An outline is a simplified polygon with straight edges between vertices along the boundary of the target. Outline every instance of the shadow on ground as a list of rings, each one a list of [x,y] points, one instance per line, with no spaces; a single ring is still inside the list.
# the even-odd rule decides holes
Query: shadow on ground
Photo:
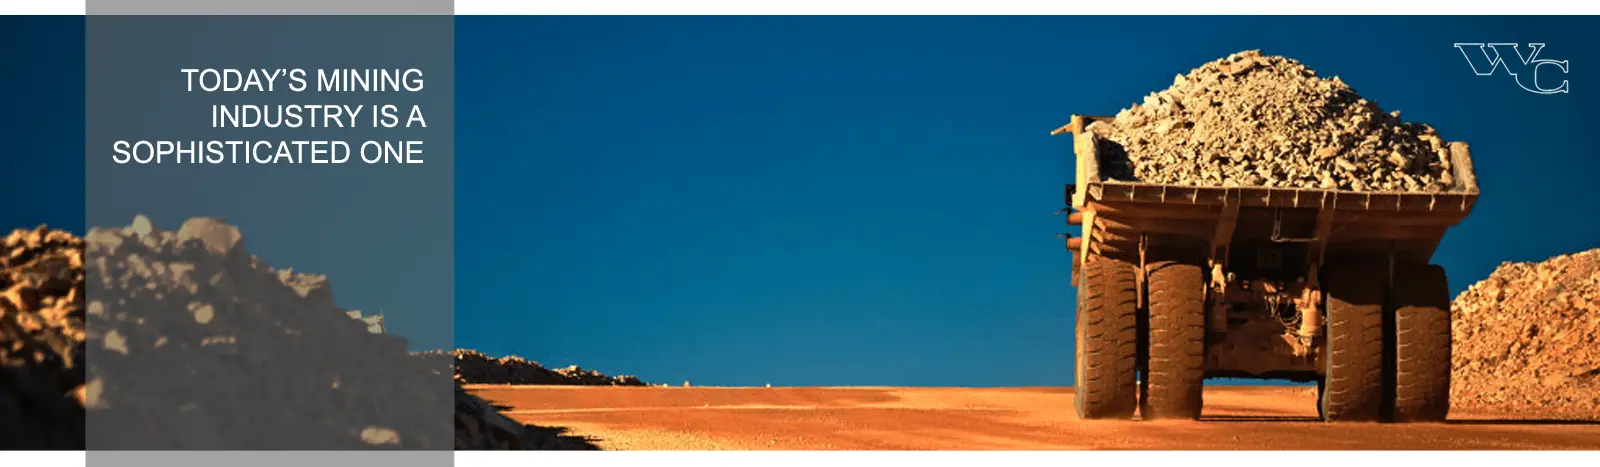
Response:
[[[1600,421],[1594,420],[1568,419],[1460,419],[1444,421],[1444,424],[1449,425],[1473,426],[1478,425],[1488,426],[1501,425],[1505,426],[1524,425],[1538,425],[1542,426],[1557,425],[1600,425]],[[1213,416],[1202,416],[1199,421],[1206,422],[1322,422],[1318,417],[1308,416],[1263,416],[1241,415],[1215,415]]]
[[[553,444],[555,450],[601,450],[595,442],[601,440],[592,438],[567,434],[570,429],[563,427],[543,427],[532,425],[524,425],[535,439],[543,439],[542,444],[548,446]]]
[[[1206,422],[1320,422],[1319,418],[1311,416],[1267,416],[1245,415],[1213,415],[1211,416],[1202,416],[1199,421]]]
[[[570,429],[565,427],[545,427],[528,424],[524,424],[525,431],[529,434],[536,449],[549,450],[601,450],[597,443],[601,439],[569,434]],[[510,411],[513,407],[500,404],[491,404],[495,410],[503,412]]]
[[[1449,420],[1444,423],[1454,425],[1581,425],[1600,426],[1600,420],[1556,419],[1469,419],[1467,420]]]

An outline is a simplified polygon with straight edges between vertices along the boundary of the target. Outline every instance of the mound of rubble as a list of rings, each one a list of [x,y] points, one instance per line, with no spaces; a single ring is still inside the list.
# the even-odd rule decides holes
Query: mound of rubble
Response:
[[[1550,418],[1600,420],[1600,248],[1580,253],[1554,257],[1539,263],[1504,263],[1487,278],[1460,294],[1453,303],[1453,359],[1452,406],[1489,409],[1523,418]]]
[[[457,374],[468,384],[558,385],[646,386],[644,382],[633,376],[608,376],[602,373],[573,366],[557,369],[546,369],[538,363],[515,356],[501,357],[492,357],[474,350],[458,349],[454,353]]]
[[[33,230],[17,230],[0,240],[0,450],[84,450],[84,415],[83,396],[85,359],[83,242],[69,233],[41,227]]]
[[[1378,191],[1441,192],[1453,187],[1448,146],[1431,126],[1401,121],[1399,112],[1385,113],[1376,103],[1363,98],[1339,78],[1324,79],[1296,60],[1251,50],[1233,54],[1174,77],[1173,85],[1118,113],[1110,123],[1096,122],[1089,129],[1115,143],[1103,167],[1104,177],[1126,181],[1197,186],[1251,186]]]
[[[456,450],[598,450],[597,446],[583,438],[565,435],[563,430],[521,424],[503,415],[490,403],[464,390],[461,379],[458,375],[455,388],[456,420]]]
[[[239,229],[216,218],[188,219],[177,231],[162,231],[141,215],[127,228],[94,228],[85,236],[89,365],[86,397],[89,449],[178,450],[207,449],[250,450],[340,450],[369,449],[450,450],[454,433],[446,422],[450,409],[448,358],[444,355],[411,355],[402,338],[372,332],[370,324],[337,306],[327,278],[274,268],[247,252]]]

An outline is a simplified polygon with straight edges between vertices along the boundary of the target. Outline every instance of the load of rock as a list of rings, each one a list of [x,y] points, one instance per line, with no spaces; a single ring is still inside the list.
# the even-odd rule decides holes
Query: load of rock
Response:
[[[644,386],[648,385],[635,376],[608,376],[600,372],[573,366],[556,369],[547,369],[538,363],[515,356],[501,357],[492,357],[475,350],[458,349],[454,353],[457,374],[468,384],[558,385]]]
[[[1118,113],[1110,122],[1095,122],[1087,128],[1113,143],[1102,167],[1104,178],[1126,181],[1195,186],[1246,186],[1400,192],[1443,192],[1454,186],[1448,145],[1431,126],[1401,121],[1399,112],[1386,113],[1374,102],[1363,98],[1337,76],[1326,80],[1296,60],[1249,50],[1208,63],[1174,78],[1173,85]]]
[[[213,218],[190,218],[176,231],[162,231],[141,215],[127,228],[94,228],[86,235],[88,366],[86,397],[89,449],[178,450],[200,449],[261,450],[387,449],[450,450],[454,434],[444,414],[449,413],[449,360],[444,354],[410,355],[402,338],[370,332],[369,325],[337,306],[327,278],[274,268],[245,251],[244,238],[238,228]]]
[[[1453,304],[1453,353],[1452,406],[1482,408],[1517,418],[1546,418],[1600,421],[1600,248],[1579,253],[1559,256],[1537,263],[1503,263],[1488,277],[1457,296]]]
[[[0,240],[0,450],[84,450],[84,418],[83,391],[85,378],[84,281],[83,242],[69,233],[40,227],[32,230],[17,230]]]

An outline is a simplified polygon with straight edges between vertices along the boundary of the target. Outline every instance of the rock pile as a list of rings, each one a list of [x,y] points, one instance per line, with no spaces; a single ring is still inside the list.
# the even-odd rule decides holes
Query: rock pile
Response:
[[[1193,69],[1189,74],[1176,76],[1171,88],[1150,94],[1142,102],[1118,113],[1113,121],[1092,123],[1090,130],[1114,143],[1102,168],[1105,177],[1125,181],[1198,186],[1249,186],[1377,191],[1440,192],[1454,186],[1447,143],[1428,125],[1403,122],[1398,111],[1386,114],[1376,103],[1363,98],[1337,77],[1325,80],[1297,61],[1252,50],[1233,54]]]
[[[40,227],[34,230],[17,230],[0,240],[0,450],[84,450],[84,417],[83,396],[85,359],[83,242],[69,233]]]
[[[573,366],[557,369],[546,369],[538,363],[515,356],[501,357],[492,357],[474,350],[458,349],[454,353],[457,374],[469,384],[512,384],[646,386],[644,382],[634,376],[608,376],[602,373]]]
[[[127,228],[93,228],[85,237],[88,281],[87,297],[89,369],[86,396],[89,449],[183,450],[194,449],[265,450],[382,449],[451,450],[449,361],[444,354],[408,355],[404,339],[375,333],[336,304],[327,278],[274,268],[246,252],[240,230],[217,219],[190,218],[176,232],[162,231],[141,215]]]
[[[1580,253],[1555,257],[1539,263],[1504,263],[1486,279],[1471,286],[1453,301],[1453,345],[1452,405],[1456,406],[1484,408],[1528,418],[1554,418],[1600,420],[1600,248]]]
[[[384,323],[382,315],[363,316],[360,310],[349,310],[346,314],[352,318],[360,321],[367,326],[369,332],[376,334],[384,334]]]

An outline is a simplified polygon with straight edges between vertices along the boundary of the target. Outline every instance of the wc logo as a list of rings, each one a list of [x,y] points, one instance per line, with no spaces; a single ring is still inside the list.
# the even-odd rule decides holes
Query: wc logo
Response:
[[[1461,51],[1474,73],[1480,76],[1491,76],[1503,68],[1515,81],[1518,86],[1530,92],[1544,95],[1569,93],[1569,84],[1565,77],[1569,70],[1567,60],[1538,59],[1539,53],[1546,45],[1542,43],[1529,43],[1530,53],[1524,56],[1517,43],[1455,43],[1454,46]],[[1551,72],[1559,71],[1563,77],[1559,85],[1553,88],[1540,87],[1538,76],[1539,71]],[[1515,60],[1506,60],[1510,56]]]

